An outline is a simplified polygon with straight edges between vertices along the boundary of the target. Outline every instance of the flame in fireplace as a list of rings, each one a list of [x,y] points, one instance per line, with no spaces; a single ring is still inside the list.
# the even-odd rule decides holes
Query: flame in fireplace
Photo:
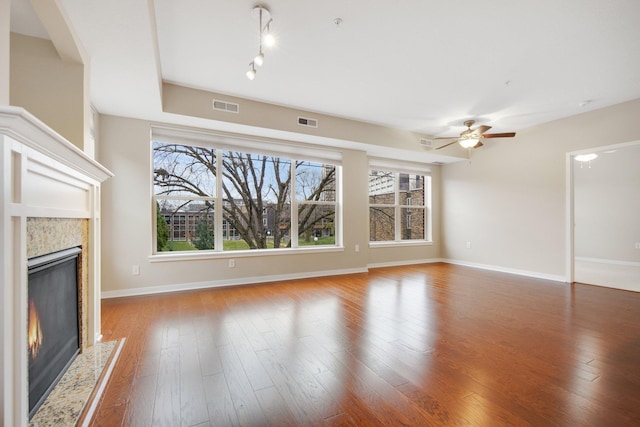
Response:
[[[29,352],[32,359],[35,359],[40,348],[43,340],[43,334],[38,313],[32,298],[29,302],[28,333],[28,340]]]

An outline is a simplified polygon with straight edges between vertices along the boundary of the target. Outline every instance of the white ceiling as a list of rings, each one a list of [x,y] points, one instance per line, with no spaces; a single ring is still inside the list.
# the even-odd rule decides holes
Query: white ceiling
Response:
[[[250,14],[255,1],[243,0],[59,0],[91,58],[91,89],[93,104],[100,112],[156,120],[184,121],[161,112],[160,80],[225,94],[414,131],[429,135],[455,135],[464,129],[462,122],[468,118],[493,126],[492,132],[519,131],[523,128],[640,97],[640,0],[405,0],[395,2],[380,0],[267,1],[279,45],[265,53],[265,62],[252,82],[245,77],[248,65],[258,49],[258,22]],[[29,0],[12,0],[12,30],[41,37],[42,31],[36,22],[18,16]],[[343,19],[339,27],[333,23],[336,18]]]

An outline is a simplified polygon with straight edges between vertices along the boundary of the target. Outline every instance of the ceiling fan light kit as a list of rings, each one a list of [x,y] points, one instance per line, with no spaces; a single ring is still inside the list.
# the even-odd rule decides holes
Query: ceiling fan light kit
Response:
[[[252,10],[252,16],[258,19],[259,23],[259,32],[260,36],[259,41],[259,51],[258,53],[249,64],[250,68],[246,75],[249,80],[253,80],[256,75],[256,66],[259,67],[263,65],[264,59],[263,46],[272,47],[275,43],[275,39],[271,31],[271,25],[273,20],[267,7],[263,5],[256,5]],[[263,22],[267,22],[264,25]]]
[[[459,144],[464,148],[471,149],[469,148],[474,148],[479,142],[479,138],[464,138],[460,139]]]
[[[471,127],[476,122],[473,120],[468,120],[463,123],[468,128],[460,133],[459,137],[436,137],[435,140],[443,139],[448,140],[453,139],[453,141],[435,148],[435,150],[441,149],[449,146],[457,142],[464,148],[470,150],[474,148],[478,148],[484,145],[481,140],[484,138],[494,138],[513,137],[517,134],[515,132],[499,133],[490,134],[484,133],[491,129],[491,126],[482,125],[477,128],[472,130]]]

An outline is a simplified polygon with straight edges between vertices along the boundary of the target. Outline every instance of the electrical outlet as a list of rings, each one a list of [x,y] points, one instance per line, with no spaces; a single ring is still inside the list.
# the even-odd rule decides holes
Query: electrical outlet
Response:
[[[231,268],[235,268],[235,259],[229,259],[228,262],[228,267]]]
[[[466,247],[469,249],[471,249],[471,242],[469,241],[466,242]]]
[[[355,252],[359,252],[360,249],[359,244],[356,244],[355,247]]]
[[[636,242],[635,244],[635,248],[638,249],[640,249],[640,242]]]
[[[139,275],[140,273],[139,265],[133,265],[132,268],[132,275]]]

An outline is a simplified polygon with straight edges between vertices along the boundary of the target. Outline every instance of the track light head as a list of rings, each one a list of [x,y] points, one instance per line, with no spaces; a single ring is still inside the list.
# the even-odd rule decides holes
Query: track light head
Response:
[[[275,44],[276,43],[275,38],[269,31],[268,26],[267,28],[267,32],[264,36],[264,45],[268,47],[273,47]]]
[[[247,72],[246,75],[249,80],[253,80],[255,77],[256,73],[254,61],[250,63],[250,68]]]
[[[273,34],[271,33],[270,26],[273,21],[272,19],[269,19],[265,26],[261,29],[261,32],[262,40],[265,46],[270,48],[274,46],[276,42],[276,40]]]
[[[262,66],[264,62],[264,55],[260,50],[260,53],[254,57],[253,63],[257,66]]]

